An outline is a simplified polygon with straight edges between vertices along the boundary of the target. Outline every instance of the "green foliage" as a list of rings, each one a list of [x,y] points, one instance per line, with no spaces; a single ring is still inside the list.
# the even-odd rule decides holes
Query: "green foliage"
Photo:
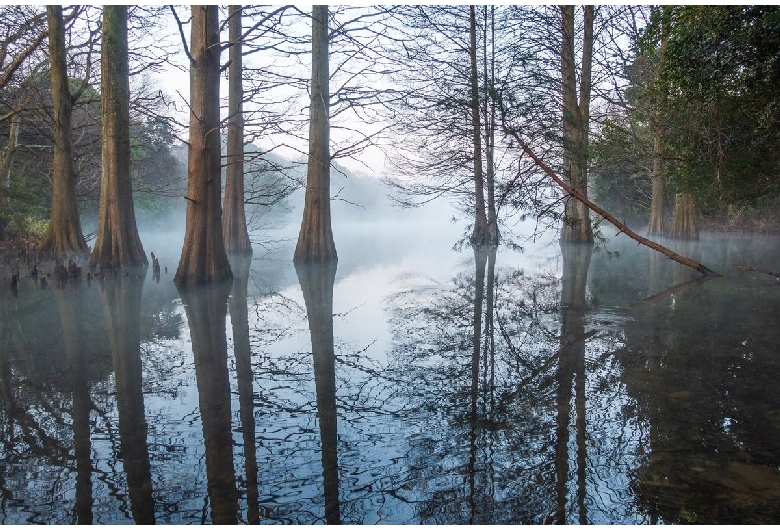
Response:
[[[664,137],[668,156],[679,162],[673,173],[678,187],[695,193],[700,204],[754,204],[760,198],[780,195],[780,160],[776,155],[780,145],[780,60],[780,6],[685,6],[669,8],[669,36],[659,86],[669,100]]]

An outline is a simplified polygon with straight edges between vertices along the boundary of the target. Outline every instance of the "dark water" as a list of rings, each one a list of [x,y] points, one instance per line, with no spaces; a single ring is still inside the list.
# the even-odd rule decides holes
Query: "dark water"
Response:
[[[735,271],[733,264],[780,270],[780,239],[708,236],[684,251],[728,276],[710,281],[685,283],[697,276],[621,237],[594,251],[530,242],[525,253],[450,251],[460,228],[410,225],[384,230],[371,225],[337,228],[338,267],[294,268],[289,243],[268,254],[259,247],[251,263],[233,259],[234,284],[180,292],[171,283],[180,243],[147,238],[147,251],[155,251],[169,270],[157,283],[150,273],[38,289],[32,278],[22,277],[17,298],[0,292],[0,523],[15,523],[515,523],[775,523],[780,519],[780,282],[771,276]]]

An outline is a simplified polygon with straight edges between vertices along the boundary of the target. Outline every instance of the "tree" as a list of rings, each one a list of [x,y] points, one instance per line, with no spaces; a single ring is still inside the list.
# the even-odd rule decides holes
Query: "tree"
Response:
[[[588,156],[592,59],[593,53],[593,25],[595,14],[593,6],[584,6],[584,26],[578,102],[577,83],[577,73],[575,63],[575,41],[574,6],[561,6],[562,27],[561,54],[561,62],[563,101],[563,116],[564,176],[574,189],[587,196]],[[588,209],[580,202],[569,196],[566,201],[563,227],[560,238],[564,241],[577,242],[593,242],[593,237]]]
[[[252,248],[248,233],[244,205],[244,178],[243,87],[242,78],[243,74],[242,57],[242,6],[229,6],[229,90],[226,176],[224,206],[224,239],[227,252],[252,254]]]
[[[476,244],[487,242],[491,239],[488,230],[488,223],[486,214],[484,192],[484,182],[482,162],[482,147],[481,143],[482,129],[480,118],[480,104],[477,65],[477,47],[475,6],[471,5],[469,10],[470,60],[470,68],[471,118],[473,133],[473,163],[474,171],[473,176],[475,191],[475,218],[471,241]]]
[[[309,151],[305,202],[302,223],[294,255],[294,262],[325,262],[338,260],[331,227],[330,192],[329,103],[328,19],[328,6],[314,6],[312,12],[312,68],[310,101]]]
[[[130,266],[146,266],[148,262],[137,229],[133,201],[130,167],[130,126],[129,103],[130,99],[127,33],[127,6],[104,6],[103,11],[101,65],[102,147],[102,172],[99,215],[96,240],[90,260],[90,265],[113,269]]]
[[[193,6],[190,51],[190,127],[188,157],[188,182],[185,236],[181,257],[174,281],[177,286],[182,286],[224,281],[233,277],[223,242],[220,169],[221,155],[219,104],[219,89],[220,57],[218,11],[217,6]]]
[[[71,122],[72,100],[69,88],[66,64],[65,31],[61,6],[47,6],[47,15],[50,57],[50,70],[54,117],[54,158],[52,164],[53,192],[50,224],[39,248],[40,253],[86,253],[88,248],[81,229],[75,194],[75,175],[73,161]]]

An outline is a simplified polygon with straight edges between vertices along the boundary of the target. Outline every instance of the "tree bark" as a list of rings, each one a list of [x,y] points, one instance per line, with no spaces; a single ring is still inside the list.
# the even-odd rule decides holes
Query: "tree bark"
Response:
[[[488,223],[485,208],[483,166],[482,162],[481,129],[477,59],[477,50],[475,5],[470,5],[470,78],[471,100],[471,110],[473,137],[474,174],[475,194],[475,213],[474,226],[471,238],[472,243],[481,244],[489,243]]]
[[[101,70],[102,150],[102,165],[101,188],[97,235],[89,265],[112,269],[133,266],[146,266],[148,262],[137,230],[133,200],[130,167],[129,91],[129,74],[127,32],[127,6],[108,5],[103,7]]]
[[[673,238],[695,240],[699,238],[699,234],[697,220],[697,214],[693,195],[689,193],[681,193],[676,196],[673,218],[668,235]]]
[[[47,17],[49,41],[51,88],[53,102],[54,124],[54,153],[52,165],[52,177],[53,183],[51,219],[38,252],[54,254],[86,253],[88,248],[82,232],[76,201],[75,185],[76,181],[73,160],[72,135],[71,125],[72,103],[66,67],[65,32],[61,6],[47,6]]]
[[[329,116],[328,6],[313,6],[312,15],[312,67],[308,164],[306,194],[302,223],[294,256],[295,263],[336,261],[338,259],[331,228],[330,185]]]
[[[661,152],[661,136],[659,132],[654,135],[653,157],[652,196],[648,229],[648,235],[665,235],[665,179],[663,175]]]
[[[188,159],[188,183],[185,237],[181,257],[174,281],[177,286],[192,285],[229,280],[232,274],[225,249],[222,231],[221,180],[221,152],[219,102],[220,57],[218,11],[217,6],[192,6],[192,17],[190,83],[190,104],[191,108]]]
[[[8,139],[4,152],[0,154],[0,240],[4,239],[6,230],[8,223],[9,205],[8,196],[10,188],[10,180],[13,161],[18,145],[18,138],[20,119],[20,114],[15,114],[11,120]]]
[[[491,15],[488,23],[487,6],[484,6],[485,29],[484,33],[483,62],[485,89],[484,108],[486,145],[485,150],[487,201],[487,230],[489,242],[494,245],[498,243],[500,235],[498,229],[497,214],[495,202],[495,140],[496,118],[496,103],[494,95],[495,87],[495,6],[491,6]],[[487,53],[487,30],[489,24],[491,31],[491,52],[490,63],[488,66]],[[488,78],[488,68],[490,73]]]
[[[224,239],[227,252],[233,254],[252,254],[252,248],[247,229],[244,202],[244,139],[242,65],[242,21],[241,6],[229,6],[229,72],[227,144],[226,178],[224,204]]]
[[[591,67],[592,63],[594,10],[593,6],[584,6],[584,29],[579,101],[577,97],[575,54],[574,6],[561,6],[562,28],[561,62],[563,99],[563,118],[564,176],[571,187],[587,197],[587,166],[589,134],[589,112],[591,85]],[[561,240],[572,242],[593,242],[593,237],[588,208],[570,197],[566,199]]]

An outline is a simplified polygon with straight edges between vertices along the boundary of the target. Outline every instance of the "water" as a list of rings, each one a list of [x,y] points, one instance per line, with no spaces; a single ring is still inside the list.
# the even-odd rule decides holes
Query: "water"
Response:
[[[780,373],[780,283],[770,275],[734,270],[734,264],[777,270],[779,238],[706,235],[698,244],[680,249],[727,276],[703,282],[690,281],[697,276],[621,236],[592,251],[560,246],[549,238],[527,244],[524,254],[502,248],[494,253],[450,250],[463,227],[433,219],[335,226],[339,262],[337,268],[294,268],[291,242],[257,249],[251,263],[233,259],[234,284],[179,293],[172,283],[182,235],[144,235],[145,246],[168,268],[159,281],[134,274],[44,289],[24,274],[16,297],[0,291],[0,521],[4,523],[401,523],[772,523],[780,521]]]

